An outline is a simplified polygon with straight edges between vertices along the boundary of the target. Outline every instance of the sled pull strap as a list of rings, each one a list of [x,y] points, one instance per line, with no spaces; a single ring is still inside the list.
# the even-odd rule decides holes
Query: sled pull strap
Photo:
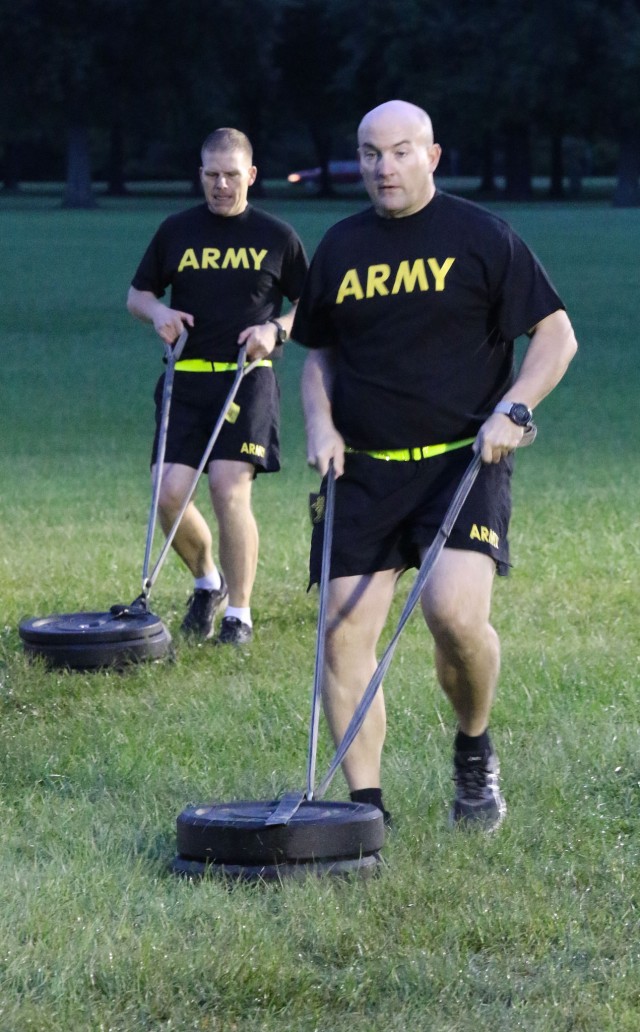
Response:
[[[417,604],[430,574],[445,545],[461,509],[478,475],[481,465],[481,456],[475,453],[453,497],[442,523],[434,540],[425,554],[411,590],[407,598],[396,629],[356,709],[332,760],[328,771],[315,793],[318,799],[322,798],[345,755],[360,729],[375,695],[382,682],[390,664],[401,632]]]
[[[273,812],[264,822],[264,826],[283,825],[287,825],[305,800],[305,792],[297,792],[286,793],[279,801],[277,807]]]
[[[305,792],[292,792],[284,795],[275,810],[264,823],[268,826],[288,823],[305,800],[313,800],[314,789],[321,697],[324,669],[326,626],[326,615],[330,574],[330,565],[335,497],[335,478],[333,464],[331,459],[327,475],[324,520],[324,527],[315,662],[314,679],[312,691],[307,768],[307,784]]]
[[[173,346],[164,344],[165,359],[167,366],[164,380],[159,431],[158,436],[157,455],[148,523],[142,574],[142,595],[146,599],[151,586],[149,579],[149,571],[152,545],[157,518],[162,472],[165,454],[174,377],[176,363],[186,344],[188,337],[188,329],[184,329]]]
[[[246,345],[242,345],[238,353],[238,367],[232,385],[208,442],[198,468],[195,472],[191,483],[172,527],[169,531],[151,574],[144,579],[143,592],[148,596],[162,567],[184,514],[197,487],[199,479],[203,472],[224,423],[230,411],[243,378],[262,362],[258,358],[245,365]]]

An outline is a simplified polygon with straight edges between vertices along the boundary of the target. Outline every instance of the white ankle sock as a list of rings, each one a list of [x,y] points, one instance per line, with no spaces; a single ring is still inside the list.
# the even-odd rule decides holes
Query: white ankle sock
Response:
[[[250,627],[252,627],[251,609],[248,607],[234,607],[228,606],[225,613],[225,617],[234,617]]]
[[[211,574],[195,579],[194,583],[195,589],[214,590],[218,590],[221,586],[221,576],[218,570],[216,568]]]

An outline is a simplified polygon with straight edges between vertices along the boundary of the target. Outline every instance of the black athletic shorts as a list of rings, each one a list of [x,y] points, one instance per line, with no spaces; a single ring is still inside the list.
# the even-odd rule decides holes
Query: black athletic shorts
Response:
[[[270,367],[257,367],[242,379],[228,417],[223,424],[209,459],[221,459],[247,462],[255,467],[255,473],[279,471],[279,428],[280,394],[275,374]],[[164,463],[180,463],[197,470],[201,462],[211,435],[234,382],[235,371],[223,372],[175,372]],[[154,397],[156,405],[156,430],[153,444],[151,464],[156,462],[164,380],[163,375],[156,386]]]
[[[345,473],[336,480],[334,522],[331,556],[331,577],[369,574],[381,570],[420,567],[420,551],[432,543],[442,522],[449,504],[472,458],[472,450],[469,446],[436,457],[414,461],[387,461],[359,453],[345,455]],[[497,464],[483,464],[448,539],[448,547],[481,552],[494,559],[499,575],[507,575],[509,566],[508,528],[511,510],[511,479],[513,460],[510,456]],[[324,504],[312,495],[311,514],[313,526],[310,559],[310,584],[320,582]],[[325,499],[326,478],[321,485],[320,498]]]

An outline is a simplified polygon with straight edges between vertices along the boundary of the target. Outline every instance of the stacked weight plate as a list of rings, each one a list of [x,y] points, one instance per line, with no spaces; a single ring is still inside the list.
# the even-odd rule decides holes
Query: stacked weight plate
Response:
[[[279,805],[277,801],[240,801],[187,807],[177,818],[177,855],[172,866],[174,873],[193,878],[209,875],[243,881],[279,881],[291,878],[303,878],[310,874],[367,877],[375,874],[381,861],[378,852],[384,841],[384,825],[382,813],[372,805],[346,802],[304,801],[286,824],[267,825],[266,821]]]
[[[79,612],[26,619],[19,624],[19,632],[26,654],[31,657],[41,656],[49,666],[81,670],[93,670],[106,667],[121,668],[131,663],[162,659],[169,652],[171,645],[170,633],[158,616],[148,612],[115,616],[112,612]]]

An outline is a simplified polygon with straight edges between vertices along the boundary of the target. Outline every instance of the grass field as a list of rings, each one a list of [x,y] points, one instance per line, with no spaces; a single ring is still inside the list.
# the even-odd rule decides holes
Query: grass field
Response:
[[[178,199],[105,200],[92,212],[62,211],[52,197],[0,198],[2,306],[0,561],[0,1032],[114,1032],[211,1030],[215,1032],[485,1032],[636,1032],[640,1025],[640,740],[638,716],[639,535],[637,298],[640,210],[614,210],[603,203],[496,205],[539,253],[569,307],[582,348],[565,381],[538,410],[539,440],[518,459],[512,532],[513,576],[496,587],[494,621],[503,641],[503,673],[492,725],[510,811],[502,831],[490,840],[448,831],[452,717],[436,686],[426,632],[416,616],[404,633],[386,681],[390,731],[385,757],[385,794],[398,826],[384,847],[385,868],[374,882],[312,881],[273,887],[184,882],[167,873],[175,851],[175,818],[188,802],[265,797],[304,786],[317,599],[306,591],[307,493],[318,485],[306,463],[298,397],[300,351],[291,345],[283,363],[283,472],[256,483],[255,506],[263,542],[254,602],[256,636],[250,652],[232,652],[177,644],[175,662],[133,669],[124,675],[48,671],[23,656],[16,626],[25,615],[105,608],[138,595],[149,499],[147,466],[152,416],[151,393],[162,355],[150,329],[132,321],[123,308],[127,285],[147,241],[162,216],[185,205]],[[353,202],[270,201],[264,206],[295,223],[311,252],[325,228],[352,209]],[[153,608],[177,632],[190,581],[171,557],[154,589]],[[323,773],[331,753],[323,725],[318,766]],[[328,794],[347,798],[340,775]]]

